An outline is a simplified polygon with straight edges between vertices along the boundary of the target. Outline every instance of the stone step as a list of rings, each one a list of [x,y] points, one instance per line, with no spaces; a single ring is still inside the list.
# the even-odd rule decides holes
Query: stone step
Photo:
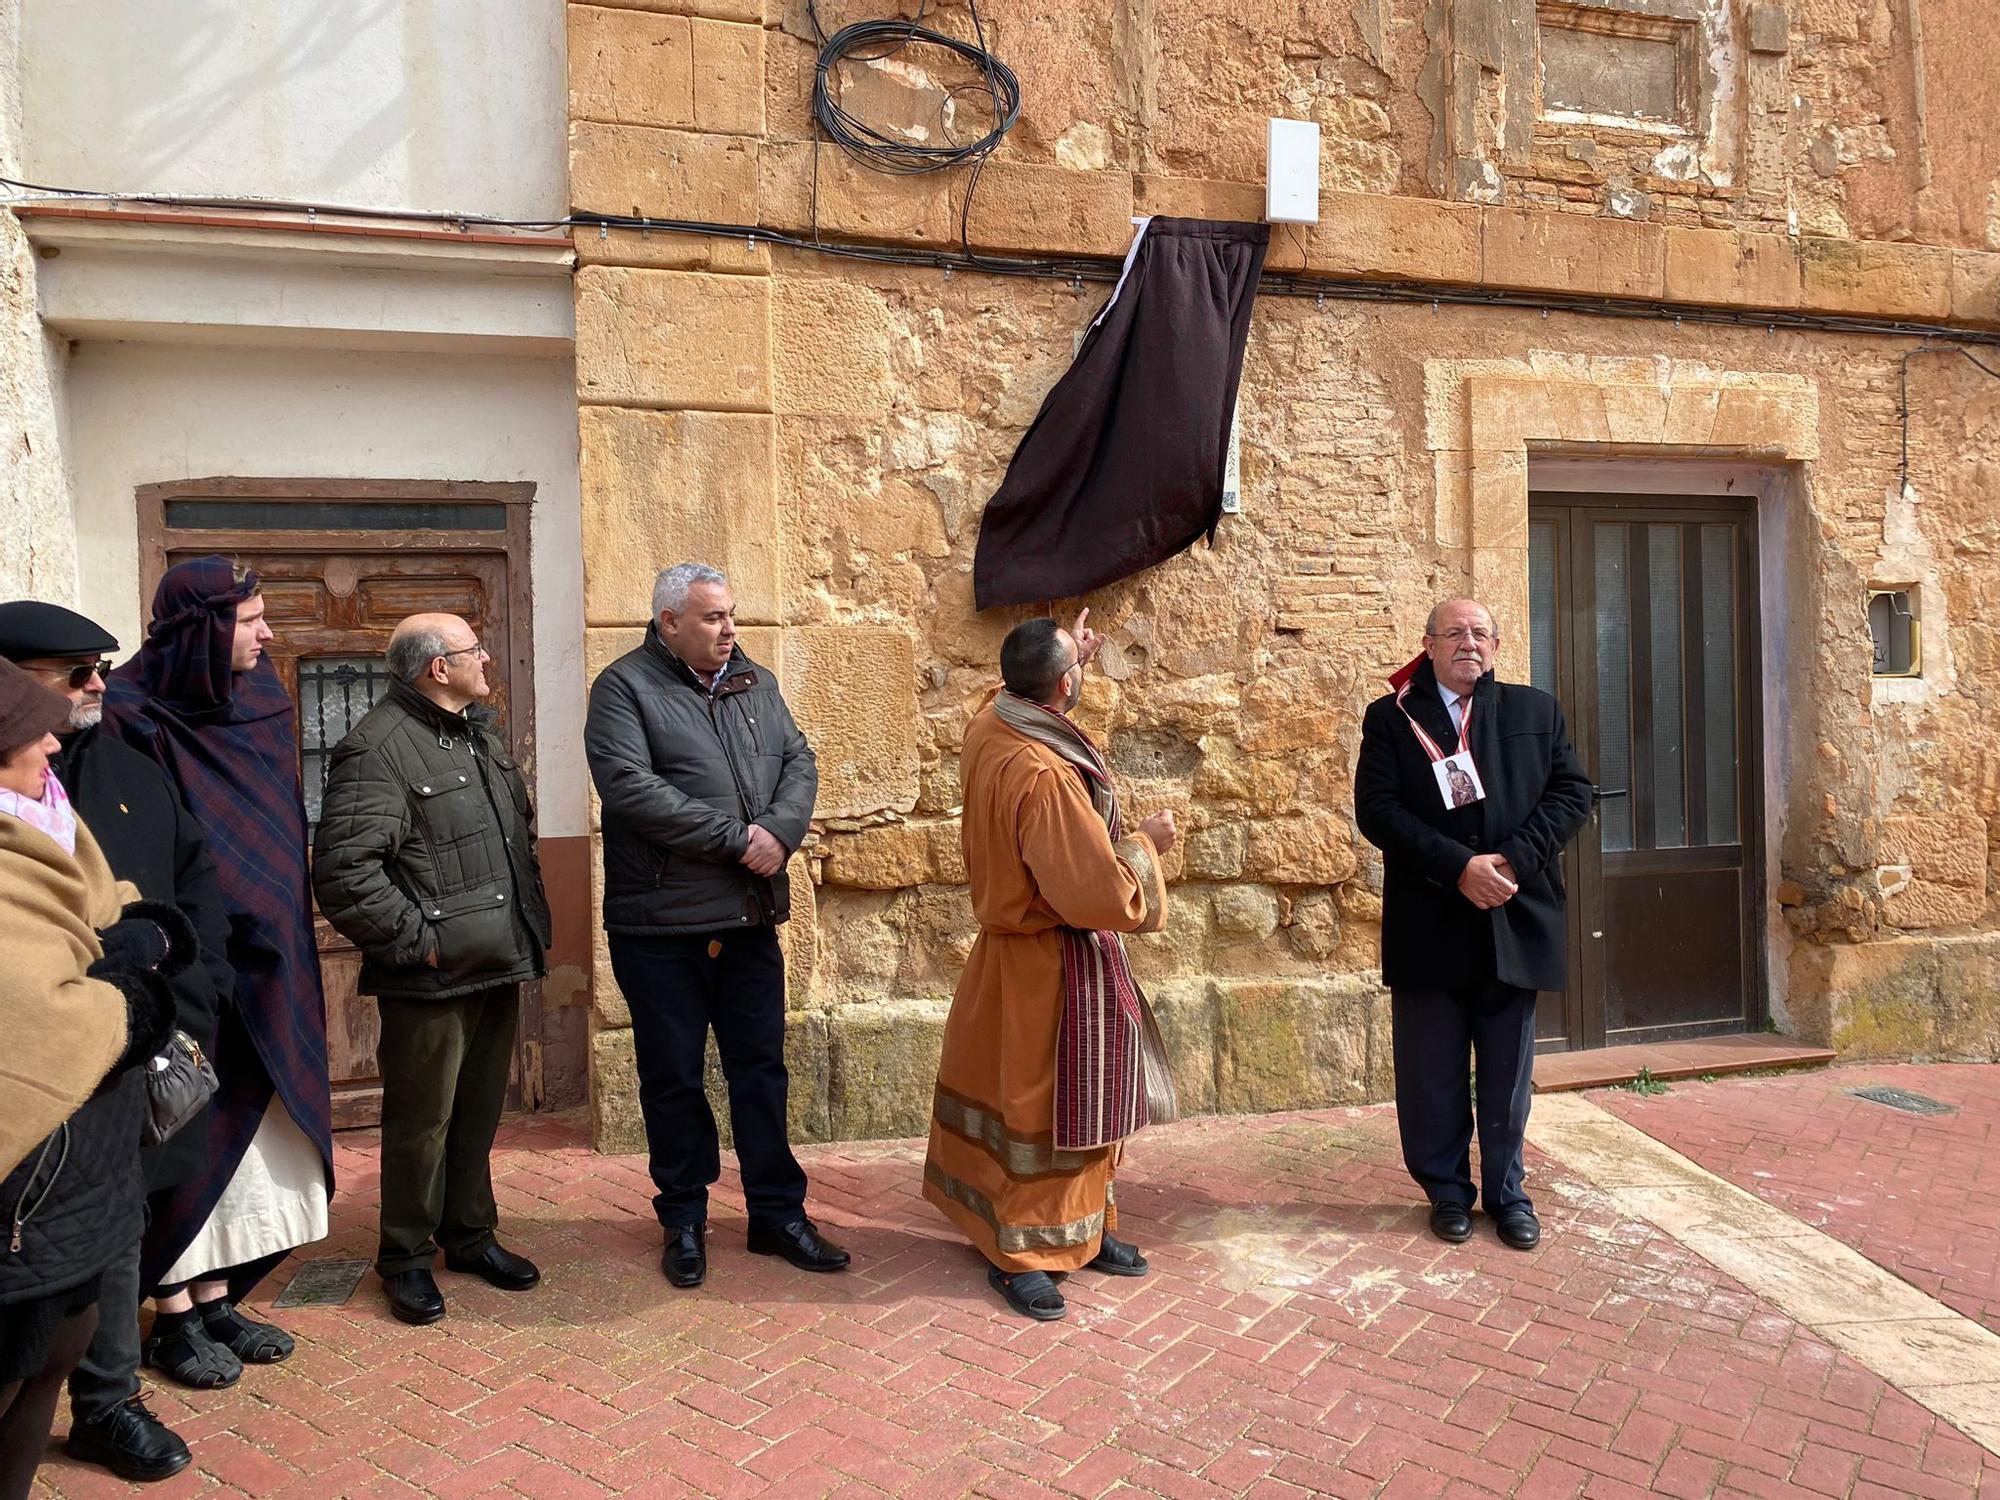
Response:
[[[1738,1034],[1667,1043],[1650,1043],[1537,1055],[1534,1061],[1534,1088],[1538,1094],[1613,1086],[1635,1080],[1643,1069],[1650,1078],[1665,1080],[1762,1070],[1770,1071],[1822,1066],[1835,1060],[1835,1051],[1770,1034]]]

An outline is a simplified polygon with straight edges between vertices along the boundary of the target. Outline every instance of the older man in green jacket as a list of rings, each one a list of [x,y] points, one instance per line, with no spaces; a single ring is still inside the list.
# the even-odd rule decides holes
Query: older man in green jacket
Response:
[[[359,988],[379,998],[383,1100],[380,1240],[377,1263],[393,1314],[407,1323],[434,1323],[446,1309],[431,1269],[441,1244],[448,1269],[474,1274],[505,1290],[527,1290],[541,1279],[535,1265],[499,1246],[489,1162],[513,1052],[521,982],[543,976],[552,925],[535,850],[529,791],[482,699],[488,696],[487,654],[467,622],[451,615],[417,615],[399,624],[387,650],[392,687],[334,750],[314,845],[314,888],[323,914],[364,955]]]

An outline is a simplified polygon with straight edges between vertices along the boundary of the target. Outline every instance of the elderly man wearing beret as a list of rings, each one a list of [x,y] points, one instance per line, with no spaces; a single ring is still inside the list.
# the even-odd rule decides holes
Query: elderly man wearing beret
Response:
[[[169,777],[150,758],[100,730],[105,683],[116,638],[89,619],[55,604],[25,600],[0,604],[0,655],[70,702],[68,720],[55,731],[62,747],[50,764],[101,848],[114,876],[136,886],[145,899],[178,907],[197,931],[202,957],[167,980],[175,1005],[175,1025],[207,1049],[213,1046],[219,1001],[235,984],[225,954],[228,932],[216,871],[196,823]],[[97,1330],[69,1382],[73,1418],[66,1451],[79,1460],[103,1465],[129,1481],[164,1480],[189,1465],[187,1444],[148,1409],[140,1395],[140,1362],[141,1240],[135,1239],[103,1273]],[[199,1118],[141,1158],[147,1193],[153,1195],[199,1176],[207,1170],[207,1122]],[[117,1086],[136,1093],[145,1087],[138,1069]]]

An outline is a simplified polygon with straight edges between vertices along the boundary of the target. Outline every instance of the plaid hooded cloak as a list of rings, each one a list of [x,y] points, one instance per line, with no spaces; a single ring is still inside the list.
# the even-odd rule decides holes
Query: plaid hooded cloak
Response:
[[[144,1246],[142,1276],[151,1285],[198,1235],[248,1149],[274,1093],[323,1158],[329,1194],[333,1185],[330,1094],[324,997],[314,938],[307,870],[307,832],[299,778],[293,705],[268,658],[245,674],[231,671],[236,606],[257,591],[255,572],[238,582],[228,558],[209,556],[177,564],[160,580],[141,652],[111,675],[105,702],[106,726],[163,766],[201,826],[218,871],[231,932],[227,958],[236,972],[236,992],[220,1018],[215,1059],[221,1087],[208,1117],[210,1168],[205,1175],[163,1194]],[[241,1296],[274,1262],[242,1269],[232,1294]]]

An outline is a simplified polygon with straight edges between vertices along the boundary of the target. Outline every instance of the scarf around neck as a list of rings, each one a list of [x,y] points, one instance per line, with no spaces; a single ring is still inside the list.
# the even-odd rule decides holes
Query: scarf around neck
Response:
[[[994,713],[1010,728],[1061,756],[1082,774],[1093,808],[1104,822],[1114,844],[1124,836],[1115,788],[1103,757],[1083,731],[1066,715],[1002,689],[994,699]]]
[[[39,801],[10,790],[0,790],[0,812],[10,815],[50,837],[68,854],[75,855],[77,840],[77,818],[69,797],[53,770],[47,774],[43,796]]]

